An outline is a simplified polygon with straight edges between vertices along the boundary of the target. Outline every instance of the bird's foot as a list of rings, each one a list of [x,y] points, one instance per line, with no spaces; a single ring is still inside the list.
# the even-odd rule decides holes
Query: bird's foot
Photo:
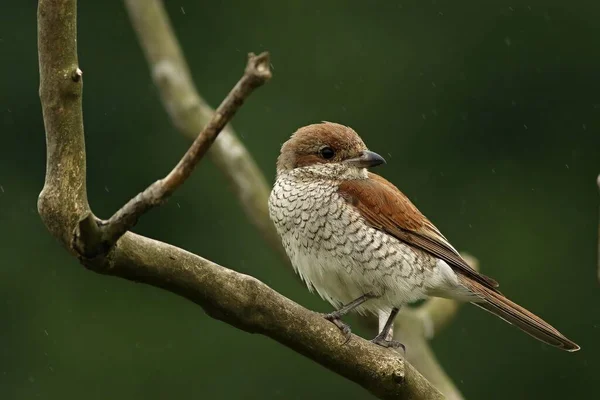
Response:
[[[387,340],[385,337],[378,335],[373,339],[372,338],[371,342],[380,346],[387,348],[399,349],[401,348],[404,354],[406,351],[405,345],[398,341],[394,340]]]
[[[331,322],[338,327],[346,339],[344,343],[342,344],[346,344],[350,340],[352,333],[351,335],[351,330],[350,326],[344,323],[340,318],[340,316],[338,312],[331,312],[333,313],[323,314],[323,317],[327,320]]]

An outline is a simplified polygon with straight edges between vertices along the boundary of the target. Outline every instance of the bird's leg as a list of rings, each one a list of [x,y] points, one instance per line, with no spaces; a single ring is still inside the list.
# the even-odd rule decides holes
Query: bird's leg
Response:
[[[399,308],[393,308],[383,328],[379,334],[375,338],[371,340],[374,343],[383,347],[390,348],[402,348],[405,353],[405,346],[398,341],[392,340],[388,340],[388,335],[393,325],[394,320],[397,315],[399,311]]]
[[[342,332],[346,337],[346,343],[350,340],[351,336],[351,331],[350,327],[341,320],[341,316],[342,317],[362,304],[366,301],[376,296],[370,293],[367,293],[354,300],[335,311],[327,314],[324,314],[324,318],[336,325]]]
[[[332,319],[339,319],[347,314],[368,300],[375,297],[372,293],[367,293],[354,300],[347,304],[343,306],[339,309],[331,313],[326,314],[325,318],[329,320]]]

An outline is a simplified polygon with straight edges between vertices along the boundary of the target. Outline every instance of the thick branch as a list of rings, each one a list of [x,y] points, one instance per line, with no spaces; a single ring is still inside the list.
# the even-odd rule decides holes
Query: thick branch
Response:
[[[81,100],[82,79],[75,80],[71,77],[79,69],[76,48],[76,0],[40,1],[38,11],[38,35],[40,86],[39,92],[43,107],[44,124],[47,135],[47,160],[45,184],[38,200],[38,208],[45,224],[54,236],[60,238],[62,243],[70,243],[72,229],[77,225],[78,215],[89,211],[85,186],[85,147],[83,134],[73,136],[72,132],[83,132],[83,124]],[[66,224],[70,229],[64,229]],[[55,29],[58,25],[62,29]]]
[[[356,336],[345,346],[340,345],[346,340],[336,328],[317,314],[307,310],[269,288],[255,279],[224,268],[178,248],[128,232],[124,234],[109,251],[91,259],[80,250],[90,247],[85,238],[97,241],[99,227],[87,203],[85,183],[85,153],[81,106],[81,75],[78,71],[76,52],[76,0],[40,0],[38,12],[40,71],[41,79],[40,94],[44,115],[48,153],[46,182],[39,201],[39,211],[50,232],[56,237],[87,266],[97,272],[153,285],[180,295],[202,306],[209,315],[246,331],[264,334],[357,383],[381,398],[398,399],[438,399],[442,396],[413,368],[392,352],[372,344]],[[75,247],[71,237],[77,231],[84,242],[82,247]]]
[[[163,103],[174,125],[186,136],[193,139],[212,116],[213,111],[195,88],[187,63],[171,26],[162,1],[158,0],[125,0],[127,10],[151,70],[154,82],[158,89]],[[275,229],[269,218],[267,205],[270,187],[251,155],[237,136],[231,126],[227,124],[209,151],[209,155],[218,167],[228,178],[239,202],[249,219],[259,230],[269,245],[287,258]]]
[[[100,272],[150,284],[181,295],[200,305],[211,316],[248,332],[263,334],[289,347],[337,373],[359,384],[382,399],[439,399],[443,397],[411,365],[404,363],[398,354],[373,344],[355,335],[345,346],[345,338],[337,328],[318,314],[308,310],[279,294],[258,280],[225,268],[175,247],[127,232],[120,241],[112,259],[111,265]]]

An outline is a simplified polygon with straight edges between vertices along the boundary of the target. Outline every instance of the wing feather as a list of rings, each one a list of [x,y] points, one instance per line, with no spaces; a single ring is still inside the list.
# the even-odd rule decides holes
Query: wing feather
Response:
[[[457,251],[431,222],[416,208],[404,194],[391,183],[378,175],[369,172],[369,178],[362,180],[351,180],[343,182],[339,188],[339,192],[350,204],[356,208],[370,226],[385,232],[408,244],[418,248],[446,262],[457,272],[468,277],[495,291],[499,284],[493,279],[479,273],[469,266]]]

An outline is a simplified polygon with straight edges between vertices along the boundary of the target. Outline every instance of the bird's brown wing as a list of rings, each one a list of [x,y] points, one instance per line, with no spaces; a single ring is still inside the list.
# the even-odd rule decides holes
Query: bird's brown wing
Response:
[[[468,277],[490,289],[496,291],[498,284],[495,280],[479,273],[469,266],[466,262],[434,225],[391,183],[378,175],[369,172],[369,178],[362,180],[349,180],[342,183],[339,188],[339,192],[350,204],[356,208],[370,226],[385,232],[408,244],[421,249],[446,262],[457,272]]]

